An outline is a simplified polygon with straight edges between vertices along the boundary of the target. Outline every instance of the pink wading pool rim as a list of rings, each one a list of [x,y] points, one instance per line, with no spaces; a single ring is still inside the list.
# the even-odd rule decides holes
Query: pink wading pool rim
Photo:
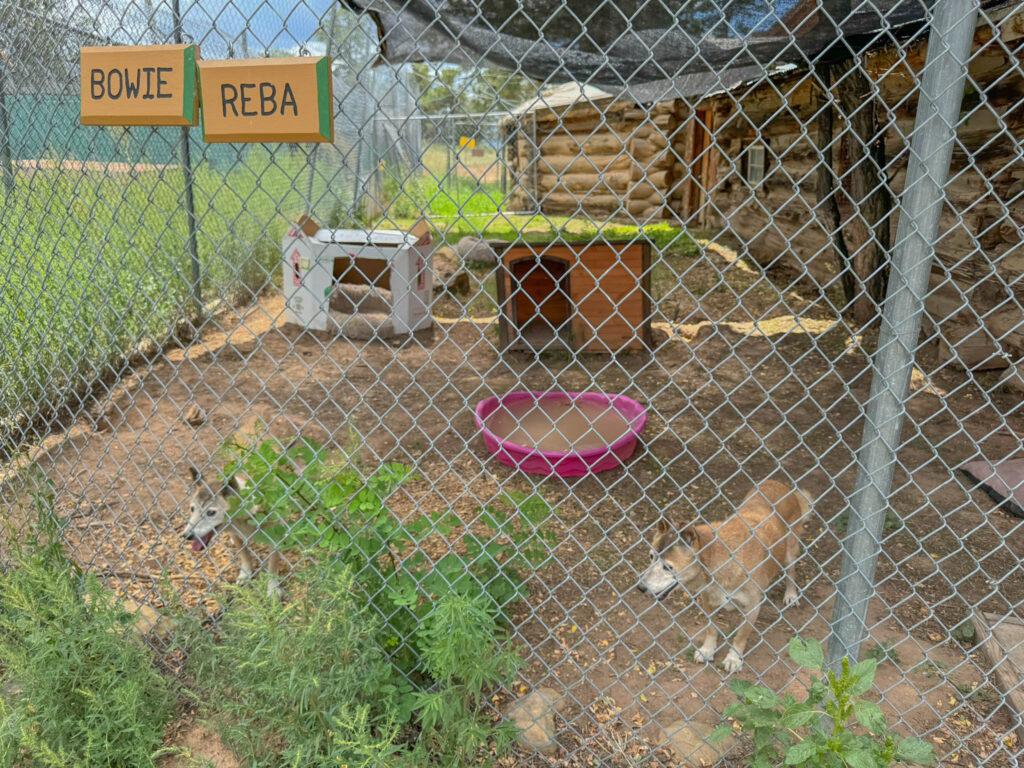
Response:
[[[646,409],[638,402],[626,396],[591,392],[587,393],[569,392],[514,392],[499,396],[492,396],[478,403],[475,412],[475,420],[489,451],[503,463],[528,473],[569,477],[577,477],[620,467],[634,452],[639,436],[647,421]],[[494,434],[486,425],[486,419],[500,407],[526,401],[540,402],[547,399],[562,403],[579,400],[601,406],[610,406],[619,412],[629,427],[627,434],[605,447],[579,451],[550,451],[518,445]]]

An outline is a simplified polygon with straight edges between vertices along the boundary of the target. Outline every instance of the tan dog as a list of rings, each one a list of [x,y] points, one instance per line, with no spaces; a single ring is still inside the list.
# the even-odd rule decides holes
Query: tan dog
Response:
[[[255,521],[228,517],[231,496],[240,496],[245,486],[241,477],[235,475],[226,482],[213,483],[205,481],[197,469],[189,466],[193,484],[189,510],[189,521],[182,533],[183,538],[191,540],[193,552],[202,552],[218,534],[240,568],[237,583],[244,584],[253,577],[261,562],[249,546],[260,527]],[[271,576],[267,592],[280,594],[280,579],[289,571],[289,564],[281,554],[275,550],[270,555],[264,565]]]
[[[800,553],[799,524],[812,507],[805,493],[774,481],[766,481],[748,495],[735,514],[719,524],[694,523],[677,535],[668,521],[660,520],[652,542],[651,564],[642,577],[639,589],[660,600],[679,584],[696,597],[708,619],[708,629],[694,659],[700,662],[711,662],[718,644],[718,633],[712,615],[727,605],[741,612],[745,618],[722,665],[728,673],[737,671],[767,592],[785,571],[786,585],[784,605],[788,606],[798,601],[798,589],[793,577],[793,566]]]

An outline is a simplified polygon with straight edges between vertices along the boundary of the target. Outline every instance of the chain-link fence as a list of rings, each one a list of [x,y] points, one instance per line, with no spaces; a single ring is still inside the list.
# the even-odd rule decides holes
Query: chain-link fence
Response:
[[[0,0],[0,160],[3,166],[3,391],[0,426],[11,510],[45,479],[69,555],[120,595],[162,609],[171,594],[198,617],[218,614],[220,587],[251,567],[242,548],[188,525],[194,465],[209,483],[229,465],[257,477],[272,464],[284,490],[267,514],[283,524],[281,550],[323,545],[343,559],[354,523],[322,520],[346,503],[329,483],[300,498],[296,485],[328,451],[335,470],[373,494],[391,529],[425,531],[400,545],[384,536],[362,567],[391,561],[390,581],[366,582],[379,598],[440,572],[451,584],[466,576],[494,594],[515,560],[515,588],[497,597],[525,662],[512,686],[494,693],[494,712],[540,688],[553,700],[554,759],[573,765],[745,764],[749,740],[709,744],[739,678],[800,697],[809,680],[784,653],[792,637],[821,640],[833,665],[844,655],[880,661],[872,698],[901,735],[920,735],[946,765],[1014,765],[1020,756],[1022,672],[1024,395],[1024,12],[1017,3],[691,3],[643,4],[363,3],[157,2],[153,0]],[[320,145],[204,145],[197,130],[89,127],[78,124],[77,46],[163,43],[198,42],[203,59],[328,54],[334,66],[335,143]],[[764,481],[800,489],[811,501],[805,518],[797,500]],[[522,746],[515,761],[545,760]]]

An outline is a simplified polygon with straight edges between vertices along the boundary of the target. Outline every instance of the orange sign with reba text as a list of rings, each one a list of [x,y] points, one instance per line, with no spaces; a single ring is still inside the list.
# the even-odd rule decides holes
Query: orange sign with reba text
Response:
[[[204,61],[200,63],[199,72],[203,107],[201,121],[205,142],[333,142],[333,104],[330,61],[325,57],[299,57],[240,60]]]
[[[197,45],[133,46],[81,47],[81,122],[85,125],[168,125],[187,126],[196,125],[199,113],[198,94],[196,87],[196,64],[199,54]]]

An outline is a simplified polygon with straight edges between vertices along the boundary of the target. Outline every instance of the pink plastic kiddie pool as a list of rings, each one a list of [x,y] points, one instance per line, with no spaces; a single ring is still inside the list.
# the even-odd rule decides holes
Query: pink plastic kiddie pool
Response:
[[[488,449],[503,463],[529,473],[575,477],[619,467],[633,454],[639,434],[645,426],[647,418],[645,408],[630,397],[599,393],[516,392],[497,397],[491,397],[479,403],[476,409],[476,423],[483,435]]]

